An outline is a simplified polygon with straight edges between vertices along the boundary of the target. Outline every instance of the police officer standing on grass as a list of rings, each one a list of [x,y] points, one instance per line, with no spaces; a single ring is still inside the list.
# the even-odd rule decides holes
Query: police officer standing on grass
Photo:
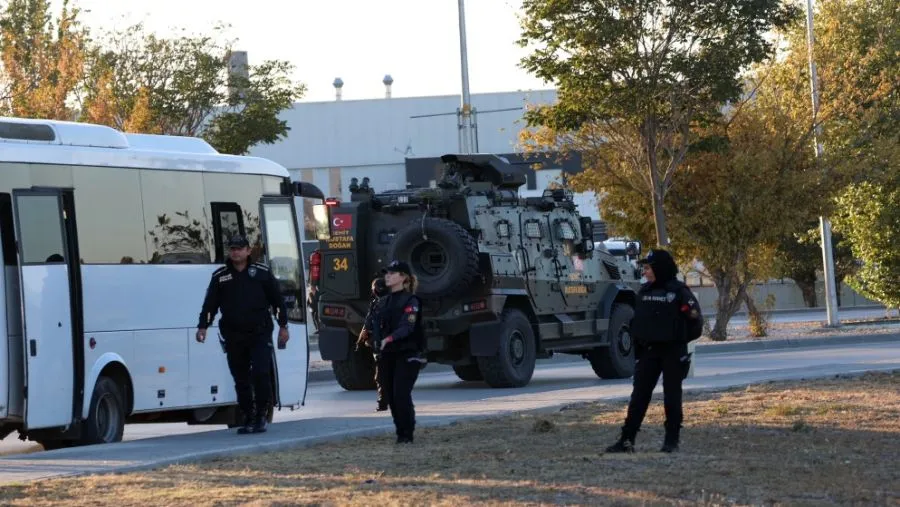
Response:
[[[359,335],[356,346],[356,351],[364,346],[372,349],[375,362],[375,376],[374,380],[376,384],[377,402],[376,412],[387,411],[388,405],[379,375],[380,344],[382,339],[381,330],[381,313],[387,298],[388,292],[384,276],[373,279],[371,286],[371,295],[372,299],[369,310],[365,318],[364,326]]]
[[[396,429],[397,443],[413,443],[413,436],[415,425],[415,412],[412,400],[412,390],[420,371],[425,366],[424,349],[424,334],[421,318],[421,304],[419,298],[414,295],[418,282],[406,262],[392,261],[386,269],[385,281],[389,294],[385,297],[382,309],[377,315],[380,322],[381,337],[380,342],[373,344],[381,351],[378,363],[379,382],[392,415]]]
[[[660,375],[663,377],[665,419],[665,437],[661,452],[675,452],[678,448],[683,417],[682,406],[682,382],[689,370],[691,357],[687,350],[687,344],[702,335],[703,321],[698,302],[688,287],[676,279],[678,268],[669,252],[660,248],[649,251],[647,258],[640,260],[646,282],[639,289],[635,313],[629,329],[635,344],[635,357],[636,361],[633,389],[625,421],[619,440],[608,448],[606,452],[634,452],[634,443]]]
[[[200,314],[196,339],[202,343],[206,340],[207,329],[212,323],[217,312],[221,310],[222,316],[219,326],[229,368],[234,379],[237,398],[243,417],[243,424],[238,430],[239,434],[266,432],[268,409],[272,397],[270,380],[273,324],[271,310],[275,312],[279,326],[278,347],[283,349],[289,339],[287,313],[277,280],[266,265],[252,262],[250,244],[245,237],[236,234],[229,242],[229,257],[225,266],[215,271],[209,284]]]

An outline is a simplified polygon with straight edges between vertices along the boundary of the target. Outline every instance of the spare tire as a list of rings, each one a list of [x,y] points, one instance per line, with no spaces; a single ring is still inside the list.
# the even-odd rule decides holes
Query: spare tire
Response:
[[[397,233],[389,254],[391,260],[399,260],[407,262],[419,281],[418,294],[424,297],[456,297],[466,292],[479,275],[477,242],[468,231],[455,222],[443,218],[426,217],[412,221]]]

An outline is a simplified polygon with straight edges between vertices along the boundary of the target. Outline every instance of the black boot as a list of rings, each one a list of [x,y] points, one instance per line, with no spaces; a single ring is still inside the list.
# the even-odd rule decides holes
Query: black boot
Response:
[[[665,434],[664,443],[660,451],[666,453],[670,453],[675,452],[678,450],[680,438],[680,427],[673,427],[671,428],[667,427]]]
[[[242,425],[237,429],[237,434],[248,434],[253,432],[253,418],[249,415],[244,415]]]
[[[257,417],[255,422],[252,428],[252,433],[263,433],[267,431],[267,422],[268,424],[267,418],[265,414]]]
[[[376,412],[380,412],[388,410],[388,403],[382,400],[378,400],[377,405]]]
[[[412,444],[414,440],[412,431],[403,431],[398,433],[396,444],[402,444],[407,443]]]
[[[606,448],[606,453],[635,453],[634,444],[635,438],[633,433],[623,430],[617,442]]]

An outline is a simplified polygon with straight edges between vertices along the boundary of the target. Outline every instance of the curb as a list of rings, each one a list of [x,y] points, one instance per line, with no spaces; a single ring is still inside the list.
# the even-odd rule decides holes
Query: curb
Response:
[[[830,337],[769,340],[738,342],[708,343],[696,344],[695,354],[713,354],[770,350],[835,346],[868,343],[886,343],[900,341],[900,333],[892,333],[877,335],[851,335]],[[308,383],[316,382],[335,381],[333,371],[330,367],[325,369],[308,371]],[[579,361],[574,358],[572,362]],[[429,373],[423,372],[423,376]],[[538,365],[542,364],[539,360]]]

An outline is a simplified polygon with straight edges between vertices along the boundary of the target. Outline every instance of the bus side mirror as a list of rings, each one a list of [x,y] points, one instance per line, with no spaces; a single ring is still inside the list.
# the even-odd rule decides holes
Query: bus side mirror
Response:
[[[282,195],[288,195],[300,197],[318,199],[324,201],[324,194],[316,185],[306,182],[283,182],[281,191]]]

